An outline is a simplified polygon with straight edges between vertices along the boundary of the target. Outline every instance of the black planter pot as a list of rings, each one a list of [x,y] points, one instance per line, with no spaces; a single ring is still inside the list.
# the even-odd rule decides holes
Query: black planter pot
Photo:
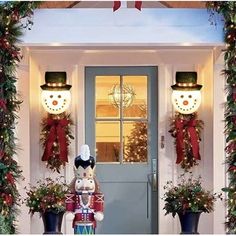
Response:
[[[50,212],[41,213],[42,219],[43,219],[44,227],[44,234],[62,234],[61,232],[61,228],[63,216],[64,212],[56,213],[52,212],[48,211]]]
[[[198,225],[200,214],[203,212],[201,211],[196,212],[186,211],[185,214],[179,213],[178,213],[180,221],[181,227],[181,233],[179,234],[199,234],[198,231]]]

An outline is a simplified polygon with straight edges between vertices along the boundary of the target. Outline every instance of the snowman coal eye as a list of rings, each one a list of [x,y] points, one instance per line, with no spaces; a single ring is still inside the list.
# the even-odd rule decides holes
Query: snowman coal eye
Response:
[[[61,95],[58,95],[59,100],[61,97]]]
[[[53,98],[53,95],[50,95],[50,98]]]
[[[184,95],[181,95],[180,98],[184,98]]]
[[[192,95],[187,96],[190,98],[192,98]]]

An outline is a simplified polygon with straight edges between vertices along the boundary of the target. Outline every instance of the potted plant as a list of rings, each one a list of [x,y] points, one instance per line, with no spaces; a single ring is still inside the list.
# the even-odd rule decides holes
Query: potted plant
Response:
[[[214,202],[219,198],[221,199],[221,194],[216,194],[204,189],[201,184],[201,177],[195,178],[191,175],[186,179],[185,174],[180,176],[179,181],[175,186],[172,181],[168,181],[164,188],[166,191],[164,195],[163,200],[165,201],[165,205],[163,209],[166,210],[165,215],[171,213],[174,218],[177,213],[179,216],[181,227],[181,234],[198,234],[197,230],[199,218],[201,213],[204,212],[208,213],[213,211]]]
[[[54,180],[50,178],[46,178],[45,180],[38,180],[35,186],[30,185],[29,189],[26,188],[27,197],[25,200],[26,204],[29,208],[29,212],[33,215],[35,212],[39,212],[42,217],[44,225],[44,234],[61,234],[61,225],[63,217],[65,210],[65,196],[68,192],[69,186],[63,182],[61,178],[58,178]]]

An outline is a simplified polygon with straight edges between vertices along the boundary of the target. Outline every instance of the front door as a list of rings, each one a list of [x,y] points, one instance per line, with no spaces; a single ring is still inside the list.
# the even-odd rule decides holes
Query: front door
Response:
[[[107,234],[140,234],[157,233],[157,191],[156,187],[157,153],[157,67],[148,67],[85,67],[85,118],[86,142],[90,147],[91,155],[96,156],[96,176],[100,184],[100,188],[105,196],[105,206],[104,219],[102,223],[98,223],[96,233]]]

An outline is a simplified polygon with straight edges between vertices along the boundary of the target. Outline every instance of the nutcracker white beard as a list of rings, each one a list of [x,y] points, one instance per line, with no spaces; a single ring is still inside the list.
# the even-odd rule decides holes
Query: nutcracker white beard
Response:
[[[66,111],[69,107],[71,100],[71,95],[70,91],[66,90],[59,91],[47,90],[43,90],[41,94],[41,101],[44,108],[48,113],[53,114],[60,114]]]
[[[200,90],[188,91],[178,90],[174,90],[172,93],[172,103],[174,106],[175,110],[182,114],[190,114],[195,112],[199,107],[201,103],[201,94]]]
[[[82,193],[81,198],[82,201],[84,205],[87,205],[89,202],[89,196],[88,192],[86,193]]]

